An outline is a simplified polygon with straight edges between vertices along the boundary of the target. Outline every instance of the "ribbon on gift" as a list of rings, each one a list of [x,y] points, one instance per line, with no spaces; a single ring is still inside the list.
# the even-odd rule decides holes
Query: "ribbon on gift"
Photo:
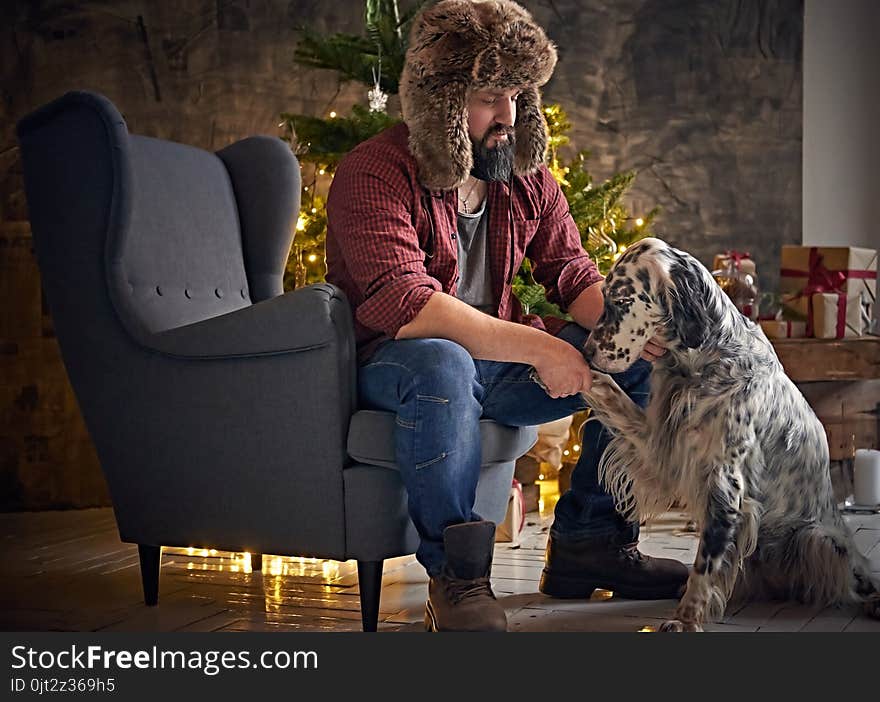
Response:
[[[758,319],[759,324],[769,338],[798,338],[805,335],[805,323],[798,321],[794,321],[783,319],[777,316],[768,316],[766,315]],[[804,324],[803,329],[794,325]]]
[[[741,261],[745,259],[751,259],[750,252],[743,252],[736,250],[727,250],[725,253],[725,258],[732,262],[736,270],[741,270]]]
[[[842,307],[845,321],[846,293],[843,289],[848,277],[860,277],[865,278],[876,277],[876,272],[870,271],[847,271],[831,270],[825,267],[823,262],[824,256],[818,252],[818,247],[810,247],[806,285],[795,295],[791,299],[806,297],[808,302],[806,337],[813,337],[813,310],[812,295],[816,293],[830,293],[838,295],[838,310]],[[793,269],[782,269],[780,275],[790,277],[803,277],[805,272]],[[838,327],[841,322],[838,315]],[[865,275],[853,275],[860,273]]]
[[[846,331],[846,323],[847,301],[846,296],[842,293],[815,293],[811,299],[813,305],[811,319],[813,323],[813,332],[816,336],[817,317],[822,326],[821,332],[816,338],[834,338],[839,339],[844,338]],[[833,337],[828,336],[828,326],[830,314],[834,314],[834,328]],[[829,296],[833,301],[833,308],[829,304]],[[819,310],[823,311],[821,315],[817,314]]]
[[[807,272],[797,269],[781,268],[780,273],[781,277],[808,278],[808,285],[812,284],[814,280],[827,282],[832,285],[836,282],[841,286],[849,279],[858,279],[873,280],[877,279],[877,270],[858,270],[854,269],[838,270],[832,270],[825,267],[822,261],[824,257],[818,251],[819,247],[810,247],[808,270]],[[796,296],[803,297],[803,293]],[[824,292],[817,289],[815,292]]]

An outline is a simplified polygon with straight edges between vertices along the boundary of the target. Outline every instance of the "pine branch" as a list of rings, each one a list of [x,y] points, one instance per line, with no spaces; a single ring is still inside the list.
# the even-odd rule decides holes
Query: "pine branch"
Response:
[[[286,137],[300,161],[320,164],[332,173],[342,157],[356,146],[399,121],[382,112],[372,112],[360,105],[353,105],[351,117],[336,117],[329,120],[305,115],[282,113],[281,118]]]
[[[375,85],[374,71],[380,72],[380,86],[387,94],[397,94],[399,90],[399,81],[404,65],[407,38],[412,21],[424,2],[410,9],[401,20],[396,0],[365,0],[365,19],[366,37],[339,33],[324,37],[308,27],[302,26],[296,28],[301,38],[294,52],[294,61],[300,65],[337,71],[344,82],[357,81],[368,87]]]

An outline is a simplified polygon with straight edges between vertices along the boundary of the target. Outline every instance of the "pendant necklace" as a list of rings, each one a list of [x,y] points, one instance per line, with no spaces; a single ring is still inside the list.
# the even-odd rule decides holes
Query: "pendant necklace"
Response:
[[[465,214],[470,214],[470,210],[468,206],[468,200],[473,191],[478,183],[478,179],[474,179],[474,181],[470,189],[467,194],[464,198],[462,202],[464,209]]]

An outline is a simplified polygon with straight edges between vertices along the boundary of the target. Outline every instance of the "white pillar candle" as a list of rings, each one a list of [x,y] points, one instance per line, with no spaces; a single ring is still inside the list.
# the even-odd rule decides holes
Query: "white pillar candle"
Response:
[[[873,506],[880,504],[880,451],[872,449],[858,449],[855,454],[854,469],[854,491],[853,498],[856,505]]]

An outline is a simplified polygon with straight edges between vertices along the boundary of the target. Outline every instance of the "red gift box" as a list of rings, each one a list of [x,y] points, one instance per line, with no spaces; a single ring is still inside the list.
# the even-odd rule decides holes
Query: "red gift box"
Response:
[[[855,247],[821,247],[783,246],[780,287],[788,314],[807,322],[807,336],[813,336],[815,324],[813,309],[814,296],[818,294],[833,295],[836,308],[832,332],[837,336],[841,310],[843,315],[843,327],[842,336],[857,336],[864,333],[864,318],[870,315],[875,295],[874,288],[877,275],[877,250]],[[823,306],[823,338],[843,338],[827,335],[832,333],[829,329],[829,314],[825,314]],[[831,301],[825,302],[825,298],[815,298],[830,306]]]

